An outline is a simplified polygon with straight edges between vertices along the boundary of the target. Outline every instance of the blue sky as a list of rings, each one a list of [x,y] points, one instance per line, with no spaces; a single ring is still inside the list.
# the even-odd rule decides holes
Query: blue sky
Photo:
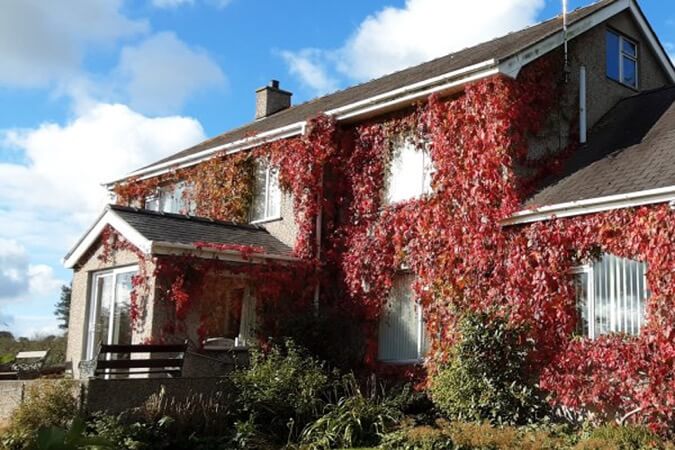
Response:
[[[71,273],[61,267],[61,258],[106,204],[107,194],[98,184],[250,120],[254,113],[254,90],[274,78],[280,80],[283,88],[294,92],[295,103],[439,56],[558,14],[561,0],[343,0],[338,2],[238,0],[63,0],[58,4],[41,0],[7,0],[0,11],[0,249],[0,329],[7,328],[19,336],[56,331],[53,309],[61,284],[69,282]],[[670,0],[642,0],[642,7],[669,52],[675,53],[675,11]],[[570,0],[570,9],[584,5],[587,1]]]

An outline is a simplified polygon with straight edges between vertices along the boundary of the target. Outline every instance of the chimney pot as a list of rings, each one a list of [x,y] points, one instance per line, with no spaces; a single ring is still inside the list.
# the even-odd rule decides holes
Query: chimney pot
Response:
[[[267,85],[256,90],[256,112],[255,119],[257,120],[262,119],[280,111],[289,108],[291,105],[291,101],[292,93],[279,88],[280,85],[278,80],[271,80]]]

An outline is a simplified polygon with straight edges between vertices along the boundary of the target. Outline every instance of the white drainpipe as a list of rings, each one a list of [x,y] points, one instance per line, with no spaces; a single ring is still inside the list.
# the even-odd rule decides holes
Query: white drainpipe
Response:
[[[580,68],[579,77],[579,142],[584,145],[587,141],[587,110],[586,106],[587,100],[586,69],[586,67],[582,65]]]

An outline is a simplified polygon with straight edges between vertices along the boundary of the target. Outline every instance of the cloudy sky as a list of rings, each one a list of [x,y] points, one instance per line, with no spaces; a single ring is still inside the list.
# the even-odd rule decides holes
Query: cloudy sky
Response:
[[[58,298],[60,285],[69,282],[71,273],[61,267],[61,258],[106,204],[107,194],[98,184],[252,119],[254,111],[254,90],[273,78],[280,79],[284,88],[295,92],[294,103],[427,60],[558,14],[561,0],[343,0],[339,2],[236,0],[3,0],[0,6],[0,327],[24,336],[57,331],[52,307]],[[675,53],[675,13],[666,1],[642,1],[647,16],[669,50]],[[571,0],[571,8],[588,2]]]

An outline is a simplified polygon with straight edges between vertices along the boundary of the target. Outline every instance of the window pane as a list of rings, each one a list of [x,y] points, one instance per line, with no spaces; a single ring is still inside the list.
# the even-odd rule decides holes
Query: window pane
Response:
[[[628,57],[623,56],[623,82],[627,85],[634,87],[637,87],[637,65],[636,61]]]
[[[623,52],[631,56],[636,57],[637,53],[636,45],[632,42],[626,39],[622,39],[623,45]]]
[[[261,220],[265,218],[267,183],[267,172],[266,165],[262,164],[256,164],[253,196],[251,208],[251,221]]]
[[[645,317],[645,301],[648,295],[645,282],[646,263],[626,259],[610,255],[604,255],[593,267],[593,277],[595,300],[595,337],[612,332],[621,332],[634,335],[639,333]]]
[[[267,218],[275,218],[281,216],[281,192],[279,186],[279,173],[277,168],[271,168],[269,172],[268,199],[268,205]]]
[[[98,275],[94,277],[94,285],[95,295],[93,302],[90,306],[91,310],[88,334],[89,339],[87,351],[87,356],[90,360],[95,357],[101,344],[108,342],[109,330],[109,320],[112,304],[112,297],[113,293],[112,284],[113,277],[111,275]]]
[[[620,48],[620,39],[618,35],[608,30],[606,38],[606,59],[607,75],[608,77],[617,81],[621,81],[620,76],[619,62]]]
[[[413,361],[419,359],[418,347],[421,343],[419,341],[419,320],[420,310],[413,297],[412,288],[412,275],[399,275],[394,281],[392,288],[388,305],[380,320],[379,332],[378,359],[382,361]]]
[[[116,276],[115,285],[116,283],[115,296],[115,309],[113,319],[113,338],[112,342],[116,344],[131,344],[132,340],[132,335],[130,313],[130,307],[131,305],[130,296],[133,289],[132,282],[132,278],[136,272],[126,272]]]
[[[589,297],[588,286],[589,276],[587,272],[576,274],[575,279],[575,285],[577,304],[578,317],[577,328],[577,333],[582,336],[590,337],[589,316]]]
[[[160,203],[159,196],[155,196],[151,197],[148,197],[145,202],[145,208],[146,210],[155,211],[159,211],[160,209]]]
[[[386,190],[385,199],[387,203],[391,204],[419,197],[423,192],[424,182],[424,159],[423,152],[417,149],[411,142],[406,140],[397,145],[393,150],[388,176],[386,182]]]

